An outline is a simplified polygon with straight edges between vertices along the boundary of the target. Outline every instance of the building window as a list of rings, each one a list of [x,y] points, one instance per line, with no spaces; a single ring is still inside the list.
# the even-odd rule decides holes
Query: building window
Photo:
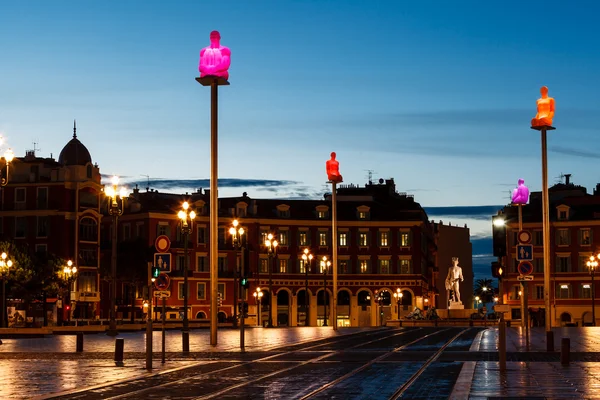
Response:
[[[592,236],[590,228],[584,228],[579,230],[579,244],[582,246],[590,246],[592,241],[591,235]]]
[[[385,231],[381,231],[380,233],[379,231],[379,246],[382,247],[388,247],[389,245],[388,241],[389,237],[389,232]]]
[[[206,284],[204,283],[197,283],[197,300],[204,300],[206,299],[206,295],[205,288]]]
[[[77,287],[80,292],[97,292],[97,273],[89,271],[90,272],[84,272],[78,273],[79,276],[77,280]]]
[[[142,222],[137,222],[136,225],[136,230],[135,235],[136,233],[136,238],[142,238],[145,236],[144,233],[144,223]]]
[[[362,274],[366,274],[370,272],[369,264],[369,260],[363,259],[361,260],[359,260],[359,272]]]
[[[379,273],[382,274],[390,274],[390,260],[385,259],[381,259],[380,261],[379,259]]]
[[[359,211],[361,212],[358,212],[358,218],[363,220],[366,219],[367,219],[367,215],[368,213],[363,211]]]
[[[538,300],[544,299],[544,286],[542,285],[536,285],[536,297],[534,297]]]
[[[268,232],[265,230],[261,230],[260,233],[260,244],[263,245],[264,245],[268,238]]]
[[[225,245],[226,242],[225,227],[221,226],[222,227],[218,227],[218,245],[222,246]]]
[[[15,191],[15,209],[17,210],[21,210],[25,209],[26,197],[26,189],[24,188],[16,188]]]
[[[571,263],[570,256],[557,256],[556,261],[556,272],[571,272]]]
[[[282,230],[280,231],[279,232],[279,241],[278,245],[284,246],[288,246],[289,242],[289,231],[287,230]]]
[[[269,259],[267,258],[261,258],[260,261],[260,272],[263,273],[268,273],[269,271]]]
[[[544,271],[544,267],[543,258],[542,258],[539,257],[534,259],[534,272],[537,273],[543,273]]]
[[[569,229],[559,229],[555,232],[557,232],[556,240],[556,244],[559,246],[568,246],[570,243]]]
[[[410,232],[400,232],[400,246],[403,247],[410,247],[411,245],[411,236]]]
[[[37,209],[47,209],[48,207],[48,188],[43,187],[45,188],[37,188]]]
[[[82,266],[97,267],[98,262],[97,257],[97,250],[95,249],[80,249],[79,252],[79,262],[78,264]]]
[[[123,227],[123,240],[130,240],[131,238],[131,225],[129,224],[124,224]]]
[[[556,298],[559,299],[567,299],[572,298],[571,285],[572,284],[570,284],[561,283],[557,285],[556,290]]]
[[[289,209],[287,210],[279,210],[279,217],[282,218],[288,218],[290,217],[290,213]]]
[[[97,222],[92,218],[86,217],[81,220],[79,224],[79,241],[97,242],[98,235]],[[112,241],[112,235],[109,239],[109,241]],[[112,224],[111,227],[112,230]]]
[[[226,297],[225,298],[226,293],[225,284],[223,283],[218,283],[218,292],[221,296],[221,297],[224,301]]]
[[[15,238],[24,238],[26,237],[27,229],[27,218],[25,217],[15,217]]]
[[[339,260],[339,264],[338,271],[339,274],[348,274],[349,272],[349,260]]]
[[[185,255],[177,255],[177,259],[176,270],[183,271],[185,267]]]
[[[37,237],[39,238],[43,238],[48,237],[48,226],[49,228],[48,219],[50,219],[46,216],[39,216],[41,217],[37,217]]]
[[[410,274],[412,273],[411,260],[407,259],[400,259],[400,274]]]
[[[309,231],[299,231],[299,245],[302,246],[309,246],[309,242],[308,237],[309,237],[308,232]]]
[[[197,243],[200,244],[206,244],[206,228],[204,227],[198,227],[197,230]]]
[[[591,286],[589,283],[585,283],[580,285],[580,298],[591,298]]]
[[[536,246],[543,246],[543,235],[541,230],[537,230],[533,232],[533,245]]]
[[[159,222],[158,224],[157,231],[157,236],[164,235],[170,238],[170,227],[168,224],[168,222]]]
[[[198,256],[197,259],[196,271],[199,272],[208,272],[207,256]]]
[[[512,289],[509,294],[509,300],[519,300],[520,298],[521,289],[520,285],[514,285],[513,284]]]
[[[339,246],[343,247],[347,247],[348,245],[348,233],[346,232],[340,232],[338,236],[338,242]]]
[[[288,271],[288,260],[286,259],[279,259],[279,273],[287,273]]]
[[[326,246],[328,245],[327,238],[327,232],[319,232],[319,246]]]
[[[300,257],[299,262],[299,272],[303,274],[307,273],[307,267],[309,263],[309,261],[306,261],[306,262],[302,259]]]
[[[326,219],[328,215],[327,211],[319,210],[321,211],[317,211],[317,218],[320,219]]]
[[[559,213],[559,220],[566,220],[568,219],[568,215],[566,210],[560,210]]]
[[[218,272],[223,272],[227,270],[227,258],[225,257],[220,257],[222,256],[218,257]]]
[[[184,292],[185,288],[184,286],[184,282],[178,282],[178,299],[184,299]],[[188,297],[189,299],[189,296]]]
[[[368,247],[369,243],[368,238],[368,232],[360,232],[359,235],[359,246],[362,247]]]

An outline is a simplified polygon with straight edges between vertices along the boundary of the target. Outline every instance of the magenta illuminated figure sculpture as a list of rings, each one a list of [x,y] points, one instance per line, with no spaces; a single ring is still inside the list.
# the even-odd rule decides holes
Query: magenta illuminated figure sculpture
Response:
[[[326,162],[326,168],[329,182],[338,183],[343,182],[343,178],[339,172],[339,163],[336,159],[336,153],[331,151],[331,159]]]
[[[213,76],[223,78],[227,80],[229,76],[228,71],[230,63],[231,52],[229,48],[220,45],[220,35],[218,31],[212,31],[210,34],[210,46],[203,48],[200,52],[200,60],[199,65],[200,77]]]
[[[518,187],[513,190],[512,199],[512,203],[515,204],[519,204],[523,205],[527,204],[527,203],[529,199],[529,189],[524,184],[524,180],[519,178],[518,183]]]

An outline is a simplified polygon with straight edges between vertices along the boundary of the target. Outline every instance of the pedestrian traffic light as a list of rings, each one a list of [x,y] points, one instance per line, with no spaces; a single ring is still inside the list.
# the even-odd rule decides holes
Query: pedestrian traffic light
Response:
[[[152,278],[158,278],[160,275],[160,268],[155,266],[153,266],[152,269]]]
[[[249,279],[245,277],[244,277],[240,279],[240,283],[241,287],[246,288],[250,287],[249,286]]]
[[[492,276],[495,278],[501,279],[504,272],[504,271],[501,264],[498,262],[492,262],[491,265],[492,272]]]

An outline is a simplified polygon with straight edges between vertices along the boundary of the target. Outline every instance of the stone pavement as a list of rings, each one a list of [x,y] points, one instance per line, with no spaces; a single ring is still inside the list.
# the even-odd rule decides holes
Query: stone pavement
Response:
[[[572,362],[566,366],[559,362],[537,361],[543,359],[546,354],[546,336],[545,327],[531,329],[529,352],[521,328],[507,328],[507,352],[510,360],[510,353],[519,353],[519,357],[532,360],[517,362],[507,361],[507,372],[501,373],[499,369],[499,363],[495,361],[473,361],[465,362],[452,394],[451,399],[470,399],[474,400],[505,399],[600,399],[600,368],[598,362]],[[556,359],[559,351],[562,337],[569,337],[571,352],[597,356],[600,351],[600,327],[585,327],[581,328],[554,328],[554,353],[552,358]],[[497,352],[498,340],[498,328],[492,328],[482,332],[471,347],[470,351],[481,352]]]

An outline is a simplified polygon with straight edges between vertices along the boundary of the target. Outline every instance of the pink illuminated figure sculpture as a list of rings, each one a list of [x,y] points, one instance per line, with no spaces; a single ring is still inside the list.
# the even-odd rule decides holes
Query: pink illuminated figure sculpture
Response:
[[[529,189],[524,184],[524,180],[519,178],[518,183],[518,187],[513,190],[512,199],[512,203],[515,204],[526,205],[529,199]]]
[[[339,163],[336,159],[336,153],[331,151],[331,159],[326,162],[326,168],[329,182],[338,183],[343,182],[343,178],[339,172]]]
[[[537,112],[536,117],[532,119],[531,124],[532,127],[552,126],[552,123],[555,110],[555,102],[554,98],[548,96],[548,87],[544,86],[540,89],[541,94],[541,98],[537,99]]]
[[[200,52],[200,58],[199,65],[200,77],[213,76],[223,78],[227,80],[229,76],[228,71],[230,63],[231,52],[229,48],[220,45],[220,35],[218,31],[212,31],[210,34],[210,46],[203,48]]]

